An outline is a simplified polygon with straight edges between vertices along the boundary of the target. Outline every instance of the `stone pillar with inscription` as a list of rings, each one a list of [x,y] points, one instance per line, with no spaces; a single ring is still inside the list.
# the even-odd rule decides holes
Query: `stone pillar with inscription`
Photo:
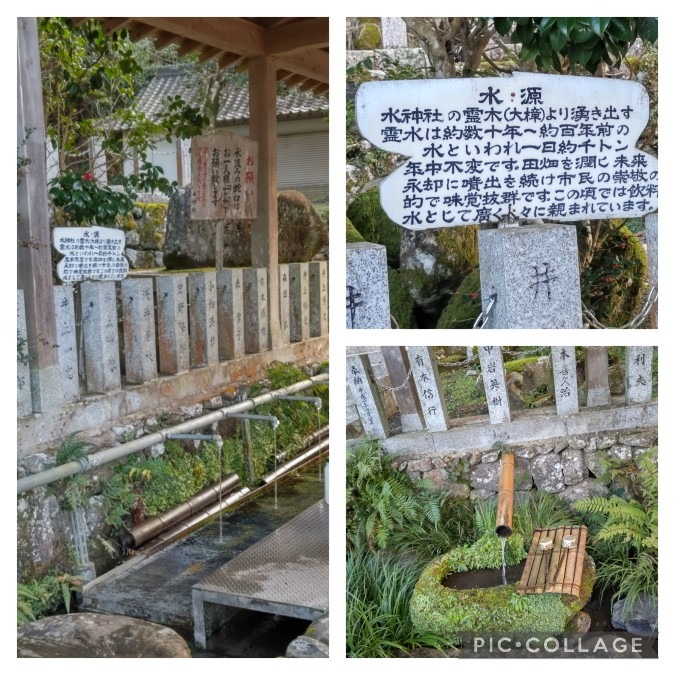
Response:
[[[61,373],[61,395],[63,403],[69,403],[79,400],[79,379],[78,356],[74,304],[73,287],[69,285],[54,286],[54,299],[59,368]]]
[[[551,358],[555,392],[557,415],[564,415],[577,413],[579,409],[577,387],[575,347],[565,346],[567,347],[551,347]]]
[[[218,363],[218,339],[216,271],[189,273],[188,284],[190,333],[191,367],[201,367]]]
[[[586,361],[585,366],[587,394],[587,407],[595,407],[607,405],[611,404],[611,397],[609,384],[608,365],[608,347],[586,347]]]
[[[370,366],[365,355],[352,355],[347,357],[347,382],[362,423],[366,436],[373,439],[382,439],[388,437],[390,433],[390,426],[383,409],[382,403],[376,388],[370,377]]]
[[[478,232],[482,309],[486,310],[492,296],[496,294],[496,300],[484,328],[582,328],[581,300],[576,227],[571,225],[550,224],[485,230]]]
[[[115,283],[110,281],[99,282],[85,281],[80,286],[82,313],[82,329],[84,338],[86,387],[89,393],[105,393],[121,389],[121,375],[120,371],[117,309]]]
[[[652,398],[652,365],[653,347],[645,347],[633,346],[631,347],[626,347],[625,360],[625,396],[626,404],[639,404],[649,402]]]
[[[406,348],[425,423],[428,431],[443,431],[448,429],[449,421],[445,401],[443,396],[437,367],[432,347],[410,347]]]
[[[187,275],[181,274],[157,275],[156,280],[158,335],[159,369],[162,374],[174,374],[190,370],[190,358],[187,281]]]
[[[419,431],[424,428],[420,415],[421,411],[420,403],[416,394],[411,368],[406,350],[400,346],[388,347],[382,346],[381,350],[386,366],[393,392],[401,417],[401,429],[403,433]]]
[[[310,337],[318,337],[328,334],[328,263],[324,261],[309,263],[310,303]]]
[[[289,263],[290,283],[289,291],[290,295],[290,336],[292,342],[303,342],[309,339],[310,335],[309,308],[309,263]]]
[[[648,262],[649,282],[652,287],[658,288],[658,212],[645,216],[645,227]],[[651,328],[658,328],[658,302],[656,302],[652,308],[650,313],[651,321]]]
[[[279,308],[281,334],[283,344],[289,344],[291,341],[291,331],[290,327],[291,319],[290,288],[290,272],[288,264],[279,264]]]
[[[381,17],[381,23],[382,45],[384,49],[395,48],[407,48],[407,26],[401,17]]]
[[[219,354],[220,360],[230,360],[242,357],[245,353],[244,332],[244,315],[243,272],[242,268],[220,269],[217,274],[218,312],[219,340]]]
[[[347,244],[346,251],[346,328],[380,328],[387,329],[391,328],[386,248],[381,245],[364,242]]]
[[[509,398],[505,381],[505,375],[501,347],[493,346],[478,347],[479,356],[490,420],[491,425],[511,421]]]
[[[155,322],[153,284],[153,280],[149,278],[127,278],[121,282],[125,363],[125,378],[128,383],[139,384],[149,381],[157,377],[157,365],[155,339]]]
[[[17,337],[19,345],[17,351],[17,413],[18,417],[23,417],[32,414],[32,399],[31,395],[29,361],[30,355],[28,350],[26,320],[24,301],[24,292],[20,288],[17,292]]]
[[[259,353],[269,349],[269,331],[267,289],[267,270],[263,268],[243,268],[244,296],[244,323],[245,349],[246,353]]]

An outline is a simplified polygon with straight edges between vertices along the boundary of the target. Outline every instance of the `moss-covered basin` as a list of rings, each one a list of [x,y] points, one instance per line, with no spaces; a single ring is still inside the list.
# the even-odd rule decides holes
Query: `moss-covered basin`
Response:
[[[498,537],[489,533],[471,546],[460,547],[432,561],[425,569],[415,587],[411,601],[411,616],[413,623],[418,630],[443,636],[451,643],[458,642],[462,634],[533,632],[562,633],[568,622],[589,600],[595,578],[595,568],[592,558],[587,554],[584,563],[580,597],[556,594],[521,595],[516,592],[517,583],[477,589],[450,589],[441,583],[451,573],[501,567],[501,544]],[[507,541],[506,554],[507,565],[517,564],[526,557],[522,536],[514,533]]]

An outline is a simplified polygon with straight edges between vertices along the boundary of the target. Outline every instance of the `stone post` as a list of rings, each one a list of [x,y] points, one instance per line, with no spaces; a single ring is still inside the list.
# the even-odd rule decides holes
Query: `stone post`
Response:
[[[17,352],[17,413],[18,417],[22,417],[32,414],[32,399],[31,395],[29,361],[30,355],[28,348],[25,310],[24,301],[24,292],[20,288],[17,292],[17,339],[18,343]]]
[[[369,373],[370,368],[366,356],[360,355],[347,356],[347,381],[367,437],[374,439],[382,439],[388,437],[390,433],[390,425],[385,415],[381,401],[375,385],[371,381]]]
[[[609,385],[608,366],[608,347],[586,347],[586,367],[587,407],[595,407],[607,405],[611,404],[611,397]]]
[[[215,271],[207,272],[190,272],[188,278],[191,367],[201,367],[218,363],[218,338],[216,275]]]
[[[346,328],[391,328],[386,249],[381,245],[361,242],[346,245]]]
[[[401,427],[403,433],[419,431],[424,428],[420,415],[421,410],[415,389],[412,374],[408,375],[410,371],[410,365],[406,351],[400,347],[380,347],[389,374],[389,378],[401,417]]]
[[[162,374],[173,374],[190,370],[190,353],[188,327],[187,276],[180,274],[171,274],[156,276],[157,312],[159,356],[159,369]]]
[[[551,356],[556,402],[557,415],[562,415],[573,414],[579,411],[576,370],[575,347],[551,347]]]
[[[61,372],[61,392],[63,403],[69,403],[79,400],[79,377],[77,339],[75,321],[75,311],[73,293],[73,287],[69,285],[54,286],[54,300],[59,367]]]
[[[482,309],[486,311],[491,295],[496,294],[496,300],[485,328],[582,328],[581,302],[576,227],[569,225],[551,224],[484,230],[478,232]]]
[[[328,285],[327,262],[322,261],[320,262],[309,262],[309,269],[310,299],[310,337],[318,337],[328,334]]]
[[[157,378],[157,364],[155,338],[155,324],[153,283],[151,278],[126,278],[121,282],[122,298],[126,382],[134,384],[140,384]]]
[[[505,376],[501,347],[491,346],[478,347],[479,357],[491,424],[497,424],[511,420],[509,399],[506,387]]]
[[[121,389],[121,380],[118,337],[116,291],[114,282],[92,281],[84,281],[80,287],[82,310],[82,327],[85,351],[85,372],[87,391],[91,393],[105,393]]]
[[[269,350],[269,331],[267,291],[267,270],[263,268],[243,268],[244,296],[244,323],[245,349],[246,353],[258,353]]]
[[[289,344],[291,341],[291,331],[290,327],[291,321],[290,288],[290,270],[288,264],[279,264],[279,291],[280,313],[280,323],[282,340],[283,344]]]
[[[231,269],[224,269],[217,272],[219,344],[219,360],[230,360],[243,357],[245,353],[244,334],[244,318],[243,271],[240,267]]]
[[[310,335],[309,310],[309,263],[292,263],[289,265],[290,275],[290,288],[289,288],[291,304],[290,309],[290,336],[292,342],[303,342],[309,339]]]
[[[443,396],[437,367],[432,347],[411,347],[406,348],[414,380],[427,430],[432,431],[443,431],[448,429],[449,421],[445,401]]]
[[[401,17],[381,17],[381,24],[382,44],[384,49],[393,48],[407,48],[407,26]]]
[[[652,399],[652,363],[653,347],[646,347],[632,346],[626,347],[625,360],[625,400],[627,405],[646,403]]]

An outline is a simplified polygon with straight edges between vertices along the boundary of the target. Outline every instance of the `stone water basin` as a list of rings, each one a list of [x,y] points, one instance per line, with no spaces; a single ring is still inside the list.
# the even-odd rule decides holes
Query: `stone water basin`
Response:
[[[522,536],[517,533],[508,538],[506,545],[507,585],[501,585],[501,543],[497,535],[487,534],[471,546],[459,547],[433,560],[424,570],[414,589],[411,601],[411,618],[417,630],[433,633],[447,638],[449,643],[458,643],[462,634],[513,633],[539,632],[553,634],[563,633],[570,619],[587,604],[590,598],[595,577],[595,566],[591,557],[586,553],[583,567],[580,597],[548,593],[544,594],[520,595],[517,590],[520,575],[515,567],[524,561],[527,555]],[[478,571],[473,580],[467,573]]]

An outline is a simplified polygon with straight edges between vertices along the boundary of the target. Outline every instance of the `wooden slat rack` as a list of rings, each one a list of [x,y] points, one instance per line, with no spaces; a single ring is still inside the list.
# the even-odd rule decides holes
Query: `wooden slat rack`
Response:
[[[555,529],[536,529],[517,592],[523,594],[556,593],[579,597],[585,552],[587,530],[586,526],[562,526]],[[562,542],[565,535],[573,535],[577,540],[572,548],[563,548]],[[553,546],[549,550],[543,551],[539,545],[541,541],[549,538],[553,541]]]

